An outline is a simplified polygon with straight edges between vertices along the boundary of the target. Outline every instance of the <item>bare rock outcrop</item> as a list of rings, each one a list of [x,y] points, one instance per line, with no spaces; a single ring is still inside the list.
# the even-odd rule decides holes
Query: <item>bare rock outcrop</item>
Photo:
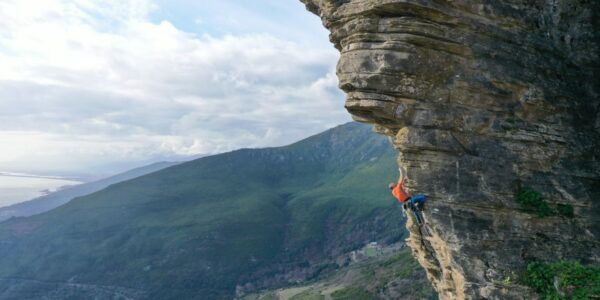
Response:
[[[426,193],[429,197],[424,216],[426,224],[420,228],[408,223],[411,234],[409,244],[442,299],[528,299],[536,296],[528,289],[514,281],[532,260],[550,261],[572,259],[588,263],[600,263],[600,53],[600,1],[567,0],[302,0],[309,10],[320,16],[324,24],[331,32],[331,41],[341,53],[337,71],[341,87],[347,94],[346,107],[356,120],[374,124],[377,131],[389,136],[400,153],[399,162],[409,172],[408,188],[415,193]],[[539,192],[552,210],[573,208],[574,217],[556,213],[543,218],[522,209],[516,199],[523,188]]]

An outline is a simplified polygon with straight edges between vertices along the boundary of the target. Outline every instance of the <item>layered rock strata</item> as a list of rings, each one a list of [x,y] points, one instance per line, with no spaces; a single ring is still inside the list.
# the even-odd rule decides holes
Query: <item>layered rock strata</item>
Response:
[[[535,297],[531,291],[516,281],[529,262],[535,260],[549,261],[572,259],[588,263],[600,263],[600,173],[599,22],[600,2],[579,0],[302,0],[309,10],[318,15],[331,33],[331,41],[341,53],[337,71],[341,87],[347,94],[346,107],[356,120],[374,124],[377,131],[391,137],[394,145],[400,151],[399,164],[407,170],[409,178],[407,185],[411,192],[428,194],[429,198],[424,215],[426,223],[422,228],[408,222],[410,234],[409,244],[442,299],[519,299]],[[574,217],[555,215],[543,218],[522,210],[516,200],[518,192],[525,188],[540,192],[551,208],[574,207]]]

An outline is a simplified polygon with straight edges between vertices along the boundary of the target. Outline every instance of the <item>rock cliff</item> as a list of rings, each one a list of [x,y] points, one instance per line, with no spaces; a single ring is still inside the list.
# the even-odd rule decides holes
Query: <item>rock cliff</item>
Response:
[[[600,1],[568,0],[302,0],[310,11],[318,15],[331,33],[331,41],[341,53],[337,71],[341,88],[347,93],[346,108],[357,121],[375,124],[376,131],[389,136],[400,153],[399,164],[407,170],[409,178],[407,186],[412,193],[426,193],[429,197],[424,214],[426,224],[420,228],[409,222],[409,245],[442,299],[519,299],[535,297],[531,290],[515,281],[530,261],[580,260],[584,263],[600,263],[600,108],[599,87]],[[535,197],[538,204],[523,206],[524,190]]]

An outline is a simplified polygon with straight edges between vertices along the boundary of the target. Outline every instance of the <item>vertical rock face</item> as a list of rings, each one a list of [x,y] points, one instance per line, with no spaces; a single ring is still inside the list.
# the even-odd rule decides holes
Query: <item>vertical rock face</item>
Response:
[[[302,0],[309,10],[320,16],[341,56],[337,69],[341,87],[347,94],[346,107],[356,120],[376,124],[377,131],[390,136],[400,153],[399,164],[408,170],[408,189],[414,193],[424,193],[430,196],[423,215],[427,223],[420,228],[408,222],[411,233],[409,244],[442,299],[519,299],[532,297],[528,289],[514,282],[530,260],[552,261],[572,258],[588,263],[600,263],[600,175],[599,22],[600,1],[578,0]],[[559,207],[574,207],[574,218],[557,215],[542,218],[521,210],[516,200],[518,191],[524,188],[539,191],[553,210]]]

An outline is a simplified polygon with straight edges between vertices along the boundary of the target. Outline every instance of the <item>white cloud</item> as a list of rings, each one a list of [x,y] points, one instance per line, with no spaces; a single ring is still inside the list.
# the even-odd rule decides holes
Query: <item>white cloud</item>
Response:
[[[312,48],[299,41],[289,41],[263,33],[217,37],[196,35],[178,30],[168,19],[154,24],[148,18],[150,12],[161,9],[147,0],[108,0],[103,1],[65,0],[5,0],[0,3],[0,131],[0,171],[74,172],[94,168],[105,171],[107,167],[126,162],[141,162],[201,153],[214,153],[242,147],[282,145],[350,119],[342,108],[342,99],[333,70],[338,55],[333,48]]]

